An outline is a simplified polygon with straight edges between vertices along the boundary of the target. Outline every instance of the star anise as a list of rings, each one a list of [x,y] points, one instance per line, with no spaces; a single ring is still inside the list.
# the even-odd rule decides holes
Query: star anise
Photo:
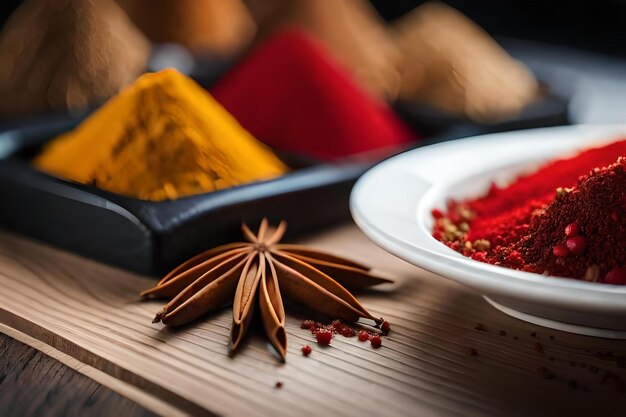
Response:
[[[285,329],[285,316],[281,293],[310,308],[330,316],[353,322],[365,317],[380,325],[381,320],[372,316],[345,287],[359,289],[392,281],[371,275],[367,267],[349,260],[304,246],[279,243],[286,229],[284,220],[276,229],[271,229],[264,218],[256,235],[243,223],[242,230],[246,241],[223,245],[204,252],[177,267],[167,275],[153,288],[141,293],[145,297],[173,298],[156,315],[153,321],[175,326],[187,323],[208,312],[228,304],[233,299],[233,323],[231,333],[231,353],[239,346],[250,322],[257,297],[262,319],[268,338],[281,357],[285,358],[287,343]]]

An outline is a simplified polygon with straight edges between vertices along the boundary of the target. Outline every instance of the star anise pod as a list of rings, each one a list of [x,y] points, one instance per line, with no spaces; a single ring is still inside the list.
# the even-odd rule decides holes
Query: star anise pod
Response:
[[[281,292],[292,299],[316,311],[351,322],[365,317],[380,325],[381,320],[372,316],[345,287],[359,289],[392,281],[371,275],[368,268],[355,262],[305,246],[279,243],[286,229],[284,220],[275,230],[269,227],[267,220],[263,219],[256,235],[244,224],[242,230],[246,241],[223,245],[204,252],[177,267],[167,275],[153,288],[142,293],[143,297],[160,298],[173,298],[156,315],[153,321],[175,326],[187,323],[208,312],[226,305],[233,300],[233,323],[231,333],[231,352],[238,348],[249,325],[257,298],[262,319],[268,338],[281,357],[285,357],[287,344],[284,326],[285,318]]]

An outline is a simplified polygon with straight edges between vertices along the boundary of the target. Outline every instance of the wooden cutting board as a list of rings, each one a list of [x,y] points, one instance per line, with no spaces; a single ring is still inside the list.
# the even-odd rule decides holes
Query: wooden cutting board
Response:
[[[37,344],[43,344],[72,358],[75,367],[88,366],[106,374],[113,387],[131,398],[138,395],[153,397],[155,409],[166,403],[184,412],[200,415],[401,415],[553,415],[567,412],[578,415],[626,415],[626,342],[572,335],[539,327],[513,319],[491,308],[479,294],[403,262],[373,245],[352,225],[318,235],[304,242],[369,264],[397,281],[394,285],[359,295],[360,300],[375,315],[385,317],[392,325],[392,331],[378,350],[353,338],[336,337],[328,348],[318,348],[309,332],[298,327],[301,320],[311,317],[307,312],[287,306],[288,362],[280,364],[270,351],[261,331],[254,333],[236,357],[226,355],[231,313],[228,308],[177,331],[150,322],[162,302],[141,302],[137,294],[153,284],[151,280],[11,235],[0,232],[0,322]],[[309,343],[314,349],[310,357],[302,357],[300,347]]]

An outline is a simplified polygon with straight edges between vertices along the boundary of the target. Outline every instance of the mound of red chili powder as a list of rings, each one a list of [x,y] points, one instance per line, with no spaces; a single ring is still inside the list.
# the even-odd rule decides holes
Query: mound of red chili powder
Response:
[[[332,160],[364,152],[385,149],[392,152],[419,138],[403,121],[398,118],[386,103],[374,99],[358,85],[345,68],[326,50],[325,46],[300,29],[286,28],[276,33],[252,51],[212,87],[211,92],[220,103],[249,131],[258,139],[279,150],[323,160]]]
[[[486,196],[461,202],[449,201],[446,213],[434,209],[435,224],[433,236],[455,250],[478,261],[541,274],[567,277],[616,284],[626,284],[626,169],[626,144],[625,140],[585,151],[571,158],[552,161],[531,174],[520,177],[511,184],[501,188],[493,185]]]

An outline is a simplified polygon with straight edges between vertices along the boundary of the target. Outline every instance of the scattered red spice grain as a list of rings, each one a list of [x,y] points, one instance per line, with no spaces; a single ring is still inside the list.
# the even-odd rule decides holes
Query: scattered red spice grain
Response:
[[[380,336],[379,335],[375,335],[370,338],[370,342],[373,348],[379,348],[382,344],[382,340]]]
[[[534,348],[538,353],[542,353],[544,352],[543,345],[539,342],[538,342],[534,344]]]
[[[350,338],[356,336],[356,330],[355,330],[351,327],[347,325],[343,325],[339,328],[338,333],[347,338]]]
[[[475,330],[482,331],[487,331],[487,330],[482,323],[478,323],[474,328]]]
[[[333,333],[327,330],[320,330],[315,333],[315,336],[318,344],[321,345],[328,345],[330,344],[333,337]]]
[[[283,387],[283,383],[279,381],[278,380],[275,384],[275,388],[280,389]]]
[[[537,336],[535,332],[532,332],[531,335],[531,337],[535,338]]]
[[[469,348],[467,351],[467,355],[470,356],[476,356],[478,355],[478,351],[474,348]]]
[[[530,174],[520,176],[507,186],[492,185],[485,196],[464,201],[449,201],[447,207],[435,216],[433,231],[446,246],[478,261],[539,274],[567,277],[588,281],[626,285],[626,253],[623,249],[623,243],[626,239],[626,157],[626,139],[605,146],[586,150],[570,158],[551,161]]]
[[[384,319],[380,327],[381,331],[384,335],[386,335],[390,332],[391,328],[389,322],[385,320]]]
[[[311,354],[312,350],[311,346],[307,345],[303,345],[301,349],[303,356],[308,356]]]
[[[340,320],[333,320],[330,324],[326,324],[311,320],[304,320],[299,327],[310,330],[311,334],[314,335],[319,345],[329,345],[335,335],[340,335],[349,338],[357,336],[359,341],[364,342],[378,337],[378,341],[371,342],[374,347],[378,347],[382,344],[382,340],[381,336],[385,336],[384,329],[390,330],[390,324],[381,318],[380,332],[373,330],[369,331],[365,329],[358,330]],[[303,353],[304,355],[304,346]]]
[[[312,320],[305,320],[301,322],[300,327],[303,329],[309,329],[309,330],[315,327],[315,322]]]
[[[362,342],[368,341],[369,340],[371,336],[370,335],[367,331],[361,330],[358,334],[358,340]]]

